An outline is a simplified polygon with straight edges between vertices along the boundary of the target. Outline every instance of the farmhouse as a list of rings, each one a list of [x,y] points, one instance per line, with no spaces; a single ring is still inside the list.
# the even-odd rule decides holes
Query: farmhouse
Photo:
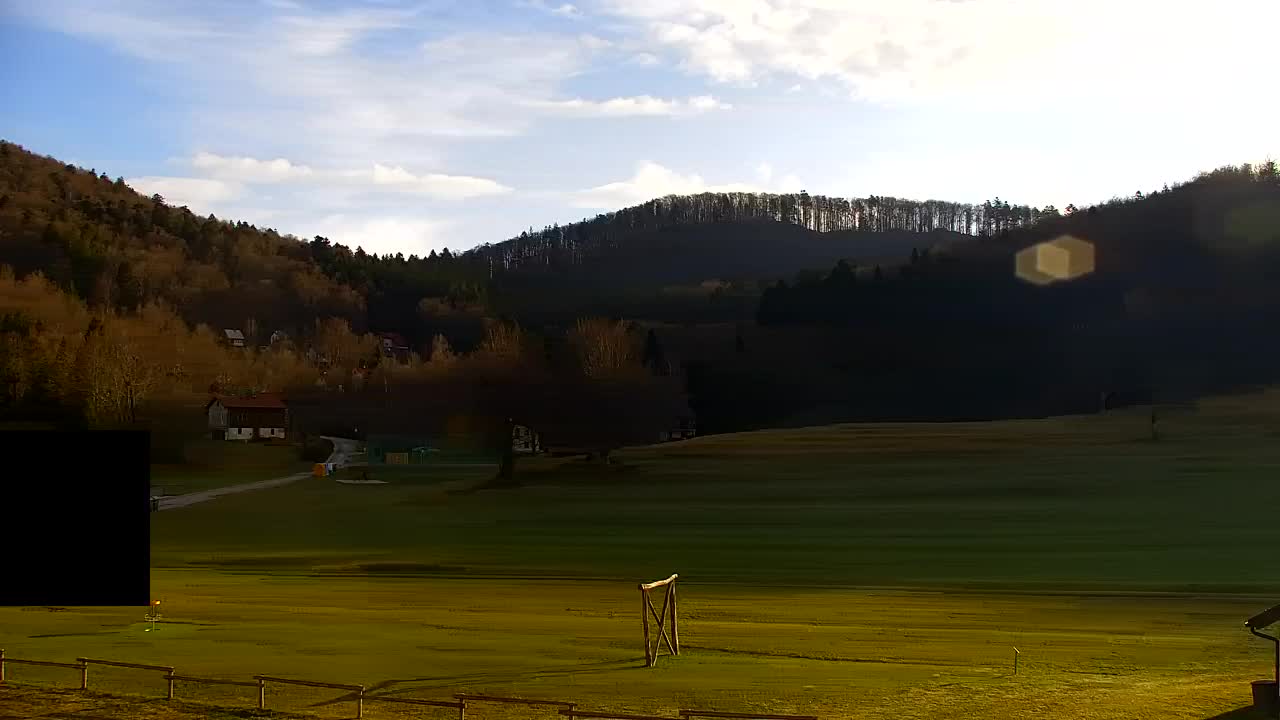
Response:
[[[403,336],[395,333],[377,333],[382,349],[383,355],[388,358],[392,358],[401,364],[409,362],[411,352],[408,343]]]
[[[262,393],[254,396],[242,397],[219,395],[212,398],[206,406],[209,428],[213,439],[233,441],[245,441],[257,439],[285,438],[288,425],[288,410],[283,398],[275,394]]]
[[[229,347],[242,348],[246,347],[245,338],[244,334],[239,329],[224,329],[223,332],[224,341]]]

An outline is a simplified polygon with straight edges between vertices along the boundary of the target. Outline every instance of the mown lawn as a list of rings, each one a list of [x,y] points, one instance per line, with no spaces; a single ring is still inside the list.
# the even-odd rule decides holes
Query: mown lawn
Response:
[[[316,479],[158,515],[153,522],[153,564],[157,567],[346,571],[382,562],[463,576],[582,577],[631,581],[681,572],[696,582],[1078,590],[1280,591],[1280,566],[1273,551],[1280,541],[1280,436],[1225,414],[1171,417],[1163,421],[1164,440],[1151,442],[1139,413],[984,425],[856,426],[724,436],[625,452],[617,468],[551,461],[525,462],[522,488],[463,492],[483,482],[488,468],[456,466],[374,471],[389,484],[361,486]]]
[[[619,468],[540,460],[522,465],[523,488],[478,491],[486,472],[444,467],[383,472],[387,485],[356,486],[317,478],[153,516],[153,588],[171,622],[145,633],[141,609],[0,610],[0,642],[12,656],[62,660],[84,655],[176,665],[181,672],[244,679],[259,673],[363,683],[379,692],[441,698],[458,691],[506,693],[575,701],[584,706],[670,715],[682,707],[816,713],[829,718],[1242,718],[1251,680],[1270,676],[1270,649],[1244,632],[1243,618],[1280,600],[1278,414],[1269,396],[1207,403],[1199,412],[1167,416],[1155,443],[1140,412],[1016,423],[852,426],[726,436],[624,452]],[[682,655],[642,669],[636,582],[664,577],[681,572]],[[326,691],[272,690],[268,707],[350,717],[354,707]],[[162,692],[158,678],[125,670],[94,676],[117,691]],[[220,691],[179,686],[179,698],[252,705],[254,690]],[[371,702],[366,717],[445,717],[448,711],[415,715]],[[467,717],[515,717],[485,707]],[[1023,651],[1020,675],[1012,675],[1013,647]]]
[[[186,463],[153,464],[151,468],[151,484],[167,495],[177,495],[281,477],[309,470],[312,464],[300,460],[298,449],[291,445],[273,445],[260,443],[218,442],[206,440],[190,444],[187,452],[189,459]]]

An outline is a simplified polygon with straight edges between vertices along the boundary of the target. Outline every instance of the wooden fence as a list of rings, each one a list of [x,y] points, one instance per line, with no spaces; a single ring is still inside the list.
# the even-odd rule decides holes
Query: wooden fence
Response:
[[[257,709],[266,710],[266,688],[268,683],[344,690],[355,696],[350,700],[356,703],[356,718],[362,718],[365,701],[452,709],[457,710],[459,720],[465,720],[467,705],[475,703],[517,704],[532,707],[554,708],[568,720],[692,720],[696,718],[747,720],[819,720],[812,716],[740,713],[696,710],[680,710],[678,718],[585,710],[580,710],[575,702],[462,693],[456,693],[453,700],[435,700],[367,694],[364,685],[295,679],[256,674],[251,681],[219,679],[177,674],[175,667],[80,657],[72,663],[6,657],[4,649],[0,649],[0,686],[6,682],[6,665],[26,665],[74,670],[80,673],[80,690],[88,690],[90,664],[162,673],[161,678],[166,682],[166,699],[175,700],[175,684],[183,683],[245,687],[258,689]]]

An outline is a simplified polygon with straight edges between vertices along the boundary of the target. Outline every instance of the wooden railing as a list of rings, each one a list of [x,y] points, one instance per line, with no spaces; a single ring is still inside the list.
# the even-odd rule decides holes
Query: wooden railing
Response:
[[[369,701],[427,707],[437,707],[457,710],[459,720],[464,720],[469,703],[496,703],[555,708],[562,717],[572,720],[691,720],[695,717],[728,720],[818,720],[817,716],[740,713],[704,710],[680,710],[678,718],[579,709],[574,702],[465,693],[455,693],[453,701],[374,695],[367,695],[365,685],[304,680],[256,674],[251,681],[219,679],[176,674],[175,667],[81,657],[70,663],[7,657],[4,650],[0,648],[0,685],[6,682],[6,664],[61,668],[80,671],[81,675],[81,690],[88,690],[88,668],[91,664],[163,673],[167,686],[167,700],[175,699],[175,684],[180,682],[258,688],[257,708],[266,710],[266,684],[272,683],[343,690],[354,693],[357,706],[356,718],[362,718],[364,702]],[[648,585],[658,587],[671,583],[677,578],[673,577]]]
[[[22,664],[34,666],[53,667],[78,670],[81,674],[81,689],[87,689],[87,665],[81,662],[73,664],[69,663],[11,658],[5,657],[5,649],[0,649],[0,684],[5,682],[5,664]]]
[[[595,711],[581,711],[569,709],[560,711],[560,714],[571,720],[575,718],[581,718],[595,720],[675,720],[667,717],[629,714]]]
[[[87,669],[89,664],[93,664],[114,667],[164,672],[168,678],[167,685],[167,699],[174,699],[174,686],[172,678],[174,674],[174,668],[170,666],[164,666],[105,660],[85,658],[77,658],[77,662],[81,663],[83,667],[82,678],[82,689],[87,689]]]
[[[462,693],[457,693],[453,696],[463,703],[472,702],[497,703],[504,704],[519,704],[529,706],[555,707],[560,708],[562,712],[566,710],[572,710],[576,707],[576,703],[560,701],[497,696]]]
[[[356,718],[362,718],[365,687],[360,685],[289,679],[272,676],[257,675],[253,678],[258,681],[259,695],[259,709],[265,709],[265,687],[267,682],[303,686],[346,690],[356,693],[357,713]]]
[[[373,695],[365,695],[364,700],[419,706],[449,708],[458,710],[459,720],[465,720],[465,716],[467,704],[464,700],[453,701],[431,700],[412,698],[403,698]]]
[[[680,710],[680,716],[687,720],[691,717],[726,717],[737,720],[819,720],[814,715],[757,715],[752,712],[720,712],[716,710]]]

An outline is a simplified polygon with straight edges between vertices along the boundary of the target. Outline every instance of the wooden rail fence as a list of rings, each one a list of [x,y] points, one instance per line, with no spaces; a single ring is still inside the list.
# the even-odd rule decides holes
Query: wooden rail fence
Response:
[[[91,664],[163,673],[167,686],[166,699],[175,699],[175,683],[187,683],[254,688],[258,690],[257,706],[259,710],[266,710],[266,685],[270,683],[343,690],[354,693],[357,706],[356,718],[363,718],[364,701],[453,709],[457,710],[459,720],[465,720],[469,703],[518,704],[533,707],[555,708],[561,716],[571,720],[689,720],[696,718],[710,718],[726,720],[818,720],[817,716],[740,713],[703,710],[679,710],[679,718],[600,711],[582,710],[573,702],[464,693],[454,693],[454,700],[435,700],[367,694],[364,685],[303,680],[256,674],[251,681],[219,679],[176,674],[175,667],[80,657],[73,663],[7,657],[4,650],[0,648],[0,685],[6,682],[6,666],[10,664],[60,668],[79,671],[81,676],[81,690],[88,690],[88,669]],[[675,581],[674,577],[650,585],[660,587]]]
[[[0,683],[5,682],[5,667],[6,663],[13,664],[22,664],[34,666],[54,667],[77,670],[81,672],[81,689],[87,689],[87,666],[83,663],[68,663],[11,658],[6,658],[4,649],[0,649]]]
[[[686,720],[690,718],[711,718],[745,720],[819,720],[814,716],[771,714],[762,714],[693,710],[679,710],[680,716]]]
[[[596,711],[582,711],[570,709],[560,710],[560,714],[571,720],[575,718],[581,718],[595,720],[675,720],[667,717],[617,713]]]
[[[334,683],[291,679],[270,676],[258,675],[253,678],[258,681],[259,695],[259,709],[265,709],[265,690],[267,682],[300,686],[325,688],[345,690],[356,693],[357,713],[356,718],[362,718],[365,687],[361,685]]]
[[[450,708],[458,710],[458,714],[459,720],[465,720],[466,709],[467,705],[465,700],[453,701],[430,700],[411,698],[402,698],[386,696],[372,695],[365,695],[364,700],[392,703],[396,703],[417,706]]]
[[[559,701],[497,696],[462,693],[456,693],[454,697],[463,702],[479,702],[513,704],[520,704],[528,706],[537,706],[558,707],[564,709],[572,709],[576,707],[576,703]]]

